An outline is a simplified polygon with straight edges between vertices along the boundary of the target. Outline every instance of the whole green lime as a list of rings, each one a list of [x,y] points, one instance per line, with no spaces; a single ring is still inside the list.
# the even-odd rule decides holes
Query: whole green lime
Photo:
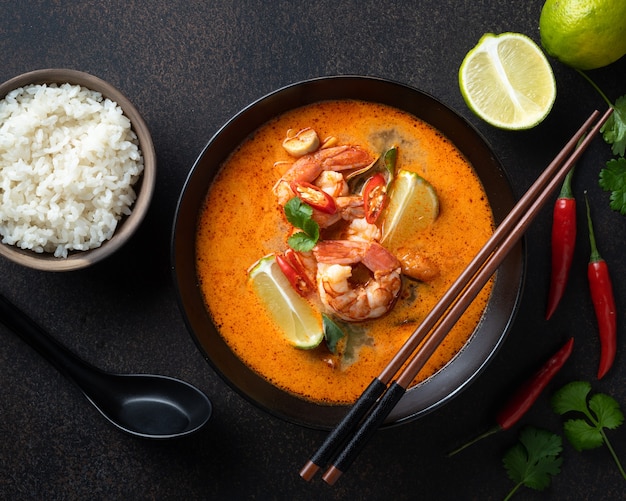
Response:
[[[548,54],[556,58],[566,65],[583,70],[593,69],[608,65],[626,54],[626,0],[547,0],[542,9],[539,26],[542,45]]]

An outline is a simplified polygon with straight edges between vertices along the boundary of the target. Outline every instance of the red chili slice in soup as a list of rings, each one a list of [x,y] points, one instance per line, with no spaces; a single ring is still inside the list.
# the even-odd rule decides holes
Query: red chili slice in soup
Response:
[[[276,254],[276,261],[281,270],[292,286],[301,296],[307,296],[314,288],[314,287],[307,274],[304,266],[293,249],[289,249],[282,254]]]
[[[310,183],[295,181],[291,183],[291,187],[295,194],[303,201],[315,209],[328,214],[334,214],[337,210],[335,202],[332,196],[331,196],[318,187]]]
[[[387,195],[386,182],[384,177],[381,173],[377,173],[366,182],[363,191],[363,197],[366,221],[371,224],[375,223],[382,212],[387,201]]]

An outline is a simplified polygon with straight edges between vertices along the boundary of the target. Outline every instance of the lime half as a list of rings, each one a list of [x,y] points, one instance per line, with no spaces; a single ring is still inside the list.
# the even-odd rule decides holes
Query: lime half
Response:
[[[556,83],[552,69],[545,55],[535,42],[526,36],[518,33],[504,33],[500,35],[485,34],[474,48],[465,56],[459,71],[459,83],[461,92],[469,108],[478,116],[493,126],[504,129],[529,129],[543,121],[550,111],[556,98]]]
[[[249,271],[249,280],[254,290],[261,301],[266,307],[276,325],[288,341],[295,347],[303,349],[312,349],[319,345],[324,337],[321,315],[303,298],[294,290],[276,262],[274,255],[269,255],[259,260]]]
[[[401,247],[413,241],[416,233],[429,227],[436,219],[439,213],[439,202],[436,192],[432,185],[418,174],[401,168],[397,173],[391,186],[388,204],[383,213],[381,222],[382,234],[381,243],[391,249]]]

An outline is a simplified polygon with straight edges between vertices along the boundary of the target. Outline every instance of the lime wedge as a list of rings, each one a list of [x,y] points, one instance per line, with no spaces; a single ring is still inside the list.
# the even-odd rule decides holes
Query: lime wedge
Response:
[[[469,108],[477,115],[488,123],[498,128],[514,130],[532,128],[543,120],[549,114],[556,97],[556,84],[552,69],[545,55],[535,42],[526,36],[518,33],[505,33],[498,35],[487,33],[481,38],[478,43],[465,57],[460,67],[459,74],[460,90]]]
[[[397,248],[410,243],[418,232],[427,228],[435,221],[439,213],[439,201],[433,186],[426,180],[416,173],[403,169],[399,169],[392,183],[389,195],[389,202],[382,215],[381,227],[382,231],[381,243],[390,249]]]
[[[319,345],[324,337],[321,315],[303,298],[295,291],[277,264],[273,254],[260,259],[250,270],[248,277],[253,288],[259,298],[265,306],[279,329],[288,341],[294,346],[301,349],[312,349]]]

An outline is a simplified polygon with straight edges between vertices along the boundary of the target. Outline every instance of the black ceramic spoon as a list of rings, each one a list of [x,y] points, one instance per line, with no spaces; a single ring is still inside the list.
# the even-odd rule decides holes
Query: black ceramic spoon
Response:
[[[129,374],[118,375],[105,372],[87,363],[68,350],[5,298],[0,295],[0,322],[12,330],[33,347],[64,375],[78,386],[87,398],[113,425],[126,432],[136,436],[159,439],[180,437],[191,433],[201,428],[210,418],[212,411],[212,405],[205,394],[190,384],[173,378],[157,375]]]

